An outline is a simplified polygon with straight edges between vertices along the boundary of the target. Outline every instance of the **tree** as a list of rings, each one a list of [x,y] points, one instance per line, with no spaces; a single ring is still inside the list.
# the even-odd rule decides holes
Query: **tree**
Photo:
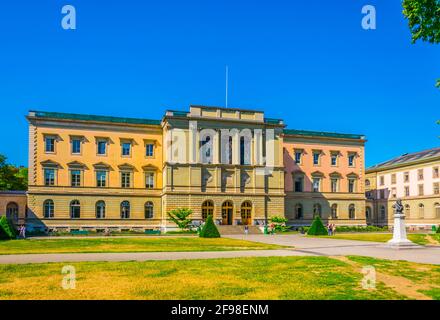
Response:
[[[319,216],[316,216],[312,224],[307,233],[309,235],[326,235],[328,234],[327,230],[323,224],[322,221]]]
[[[273,231],[284,232],[290,229],[289,228],[289,227],[285,225],[288,220],[284,217],[280,216],[272,216],[270,219],[271,225],[273,225]]]
[[[410,31],[412,35],[412,43],[414,43],[418,40],[420,40],[434,44],[440,43],[440,0],[403,0],[403,13],[408,21]],[[440,88],[440,79],[438,79],[436,83],[436,87]]]
[[[5,156],[0,154],[0,190],[27,190],[28,169],[23,167],[18,168],[6,162],[7,158]]]
[[[220,238],[220,234],[213,220],[213,219],[212,215],[208,215],[208,216],[204,225],[203,226],[202,230],[200,232],[199,237],[206,238]]]
[[[167,213],[170,219],[182,230],[190,230],[191,228],[191,224],[192,220],[187,218],[192,214],[192,210],[187,208],[178,208],[173,210],[172,210]]]

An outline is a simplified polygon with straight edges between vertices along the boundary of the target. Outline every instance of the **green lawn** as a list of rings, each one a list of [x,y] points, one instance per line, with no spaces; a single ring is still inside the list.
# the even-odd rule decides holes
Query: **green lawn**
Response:
[[[327,257],[267,257],[265,258],[248,258],[160,261],[136,262],[93,262],[69,263],[76,268],[76,289],[65,290],[60,286],[64,275],[60,272],[65,264],[58,263],[15,265],[0,265],[0,299],[221,299],[392,299],[403,299],[411,298],[379,280],[375,289],[364,289],[361,285],[362,273],[360,268],[350,263]],[[430,281],[425,294],[433,298],[439,298],[438,291],[440,266],[422,265],[412,263],[404,264],[397,262],[382,262],[383,260],[369,260],[362,263],[387,265],[383,272],[396,272],[405,271],[408,276],[420,266],[431,276],[422,279]]]
[[[356,240],[363,241],[386,242],[392,239],[392,233],[337,233],[333,236],[309,236],[312,237],[329,238],[333,239]],[[408,234],[408,239],[418,244],[423,245],[427,244],[428,242],[426,238],[427,234]]]
[[[0,254],[19,254],[42,253],[76,253],[109,252],[151,252],[174,251],[214,251],[243,250],[276,249],[281,248],[280,246],[225,238],[218,238],[214,239],[193,237],[143,237],[141,238],[83,238],[61,239],[21,240],[0,241]]]

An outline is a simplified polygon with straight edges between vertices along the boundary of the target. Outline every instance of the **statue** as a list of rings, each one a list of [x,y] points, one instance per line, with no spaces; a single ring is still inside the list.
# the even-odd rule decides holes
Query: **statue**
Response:
[[[394,213],[395,215],[399,214],[400,215],[404,215],[403,211],[404,209],[401,199],[397,199],[396,203],[393,205]]]
[[[394,212],[394,219],[393,238],[389,241],[388,241],[387,245],[394,248],[422,248],[419,246],[407,239],[406,229],[405,224],[405,220],[404,207],[401,199],[397,199],[397,200],[393,206]]]

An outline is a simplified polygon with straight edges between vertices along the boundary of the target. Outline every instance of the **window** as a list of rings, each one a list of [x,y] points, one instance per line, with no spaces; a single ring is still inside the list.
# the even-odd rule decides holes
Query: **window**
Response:
[[[391,190],[391,194],[392,198],[396,198],[397,197],[397,193],[396,188],[392,188]]]
[[[409,172],[405,172],[404,175],[404,182],[407,182],[405,183],[409,182],[410,178],[409,176]]]
[[[45,137],[45,152],[48,153],[54,153],[55,151],[55,138],[53,137]]]
[[[354,204],[350,204],[349,207],[349,219],[355,219],[355,206]]]
[[[381,206],[380,209],[380,216],[382,220],[385,220],[386,218],[386,210],[385,206]]]
[[[302,158],[302,152],[300,149],[299,151],[295,151],[295,163],[297,164],[301,164]]]
[[[107,182],[107,171],[96,171],[96,179],[97,187],[106,187],[107,185],[106,180]]]
[[[241,137],[240,138],[240,164],[243,165],[250,165],[250,145],[249,138],[247,139],[243,136]]]
[[[434,167],[433,170],[433,178],[439,178],[439,167]]]
[[[296,204],[295,209],[295,215],[296,219],[303,219],[303,208],[301,204]]]
[[[380,190],[380,194],[379,198],[381,199],[385,199],[385,190],[383,189]]]
[[[127,142],[123,142],[125,143],[122,143],[122,156],[130,156],[131,154],[131,143]]]
[[[419,196],[423,196],[424,194],[424,186],[423,184],[419,184],[418,187],[418,194]]]
[[[348,191],[349,193],[353,193],[357,190],[355,190],[356,183],[356,179],[352,178],[349,178],[348,181]]]
[[[81,185],[81,170],[71,170],[71,186],[74,187],[80,187]]]
[[[43,214],[45,219],[55,218],[54,217],[54,204],[53,200],[45,200],[43,204]]]
[[[338,192],[338,185],[339,179],[337,178],[331,178],[331,192],[336,193],[334,192]]]
[[[154,187],[154,173],[152,172],[148,172],[146,173],[145,174],[145,180],[146,188],[149,189],[153,189]]]
[[[77,200],[73,200],[70,204],[70,218],[72,219],[76,219],[80,218],[80,202]]]
[[[348,156],[348,166],[350,167],[354,167],[355,165],[355,158],[356,154],[352,153],[351,152]]]
[[[104,219],[105,217],[106,205],[104,201],[98,201],[96,204],[96,218],[99,219]]]
[[[384,176],[380,176],[380,184],[382,187],[385,183],[384,180]]]
[[[244,201],[241,205],[241,222],[244,225],[249,225],[251,224],[252,214],[252,205],[250,201]]]
[[[366,207],[366,219],[370,219],[372,218],[371,215],[371,209],[370,207]]]
[[[122,201],[120,211],[121,219],[129,219],[130,217],[130,205],[129,201]]]
[[[368,178],[365,182],[365,186],[369,188],[370,187],[370,183],[371,184],[369,179]]]
[[[303,192],[304,181],[304,177],[301,175],[302,176],[295,175],[294,178],[294,192]]]
[[[423,219],[424,217],[424,206],[423,204],[419,204],[419,208],[418,217],[419,219]]]
[[[337,204],[333,204],[331,207],[331,216],[333,219],[337,219],[338,217],[338,208]]]
[[[97,154],[100,155],[106,155],[107,153],[107,141],[105,140],[99,140],[97,143]]]
[[[121,172],[121,187],[124,188],[130,188],[131,186],[131,172]]]
[[[418,179],[419,181],[424,179],[424,174],[423,169],[419,169],[418,172]]]
[[[81,139],[72,139],[71,142],[71,153],[74,154],[81,154],[81,143],[82,143]]]
[[[411,205],[407,204],[405,206],[405,213],[406,217],[410,217],[411,209],[410,210],[410,206]]]
[[[396,174],[392,174],[391,177],[391,182],[392,184],[396,184]]]
[[[438,182],[436,183],[434,183],[433,186],[433,194],[438,194],[436,195],[440,194],[440,187]]]
[[[332,153],[331,156],[331,166],[337,166],[338,154],[339,153]]]
[[[150,201],[149,201],[145,203],[145,217],[146,219],[150,219],[153,218],[153,212],[154,206],[152,202]]]
[[[440,203],[435,203],[434,206],[435,212],[435,216],[437,219],[440,218]]]
[[[320,178],[314,177],[316,178],[313,178],[312,188],[313,186],[313,192],[319,192],[320,190],[320,186],[321,178]]]
[[[18,214],[19,209],[18,204],[14,202],[11,202],[7,204],[6,209],[6,215],[7,219],[11,221],[12,223],[17,224],[18,222],[19,215]]]
[[[210,200],[206,200],[208,201],[203,202],[202,207],[202,220],[204,221],[207,219],[208,215],[212,215],[213,216],[214,209],[214,205],[212,201]]]
[[[153,157],[154,155],[154,144],[146,144],[146,156],[149,157]]]
[[[55,169],[44,169],[44,182],[45,186],[54,186],[55,184]]]
[[[320,163],[320,158],[321,152],[313,152],[313,165],[319,165]]]
[[[405,197],[411,196],[410,195],[410,190],[409,186],[405,186],[404,189]]]
[[[315,203],[313,207],[313,211],[314,217],[319,216],[321,219],[322,217],[322,208],[320,204],[319,203]]]

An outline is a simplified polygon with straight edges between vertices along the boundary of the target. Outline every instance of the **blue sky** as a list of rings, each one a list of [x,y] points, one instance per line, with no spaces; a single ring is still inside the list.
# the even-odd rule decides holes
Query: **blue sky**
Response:
[[[0,3],[0,99],[2,140],[0,144],[0,153],[7,155],[11,163],[26,165],[27,161],[27,124],[24,117],[30,109],[160,119],[166,109],[186,109],[191,104],[224,105],[224,83],[225,65],[229,65],[230,82],[229,107],[264,109],[267,117],[284,118],[289,128],[366,134],[368,141],[366,147],[366,163],[370,165],[404,153],[439,146],[440,126],[434,123],[440,117],[440,91],[434,87],[435,80],[440,77],[440,47],[423,43],[411,44],[407,24],[402,15],[401,2],[396,0],[273,1],[206,1],[142,1],[138,0],[112,1],[108,0],[22,1],[18,0]],[[375,5],[377,12],[377,29],[365,31],[361,26],[361,7],[366,4]],[[74,5],[77,11],[77,30],[61,29],[61,7],[66,4]]]

